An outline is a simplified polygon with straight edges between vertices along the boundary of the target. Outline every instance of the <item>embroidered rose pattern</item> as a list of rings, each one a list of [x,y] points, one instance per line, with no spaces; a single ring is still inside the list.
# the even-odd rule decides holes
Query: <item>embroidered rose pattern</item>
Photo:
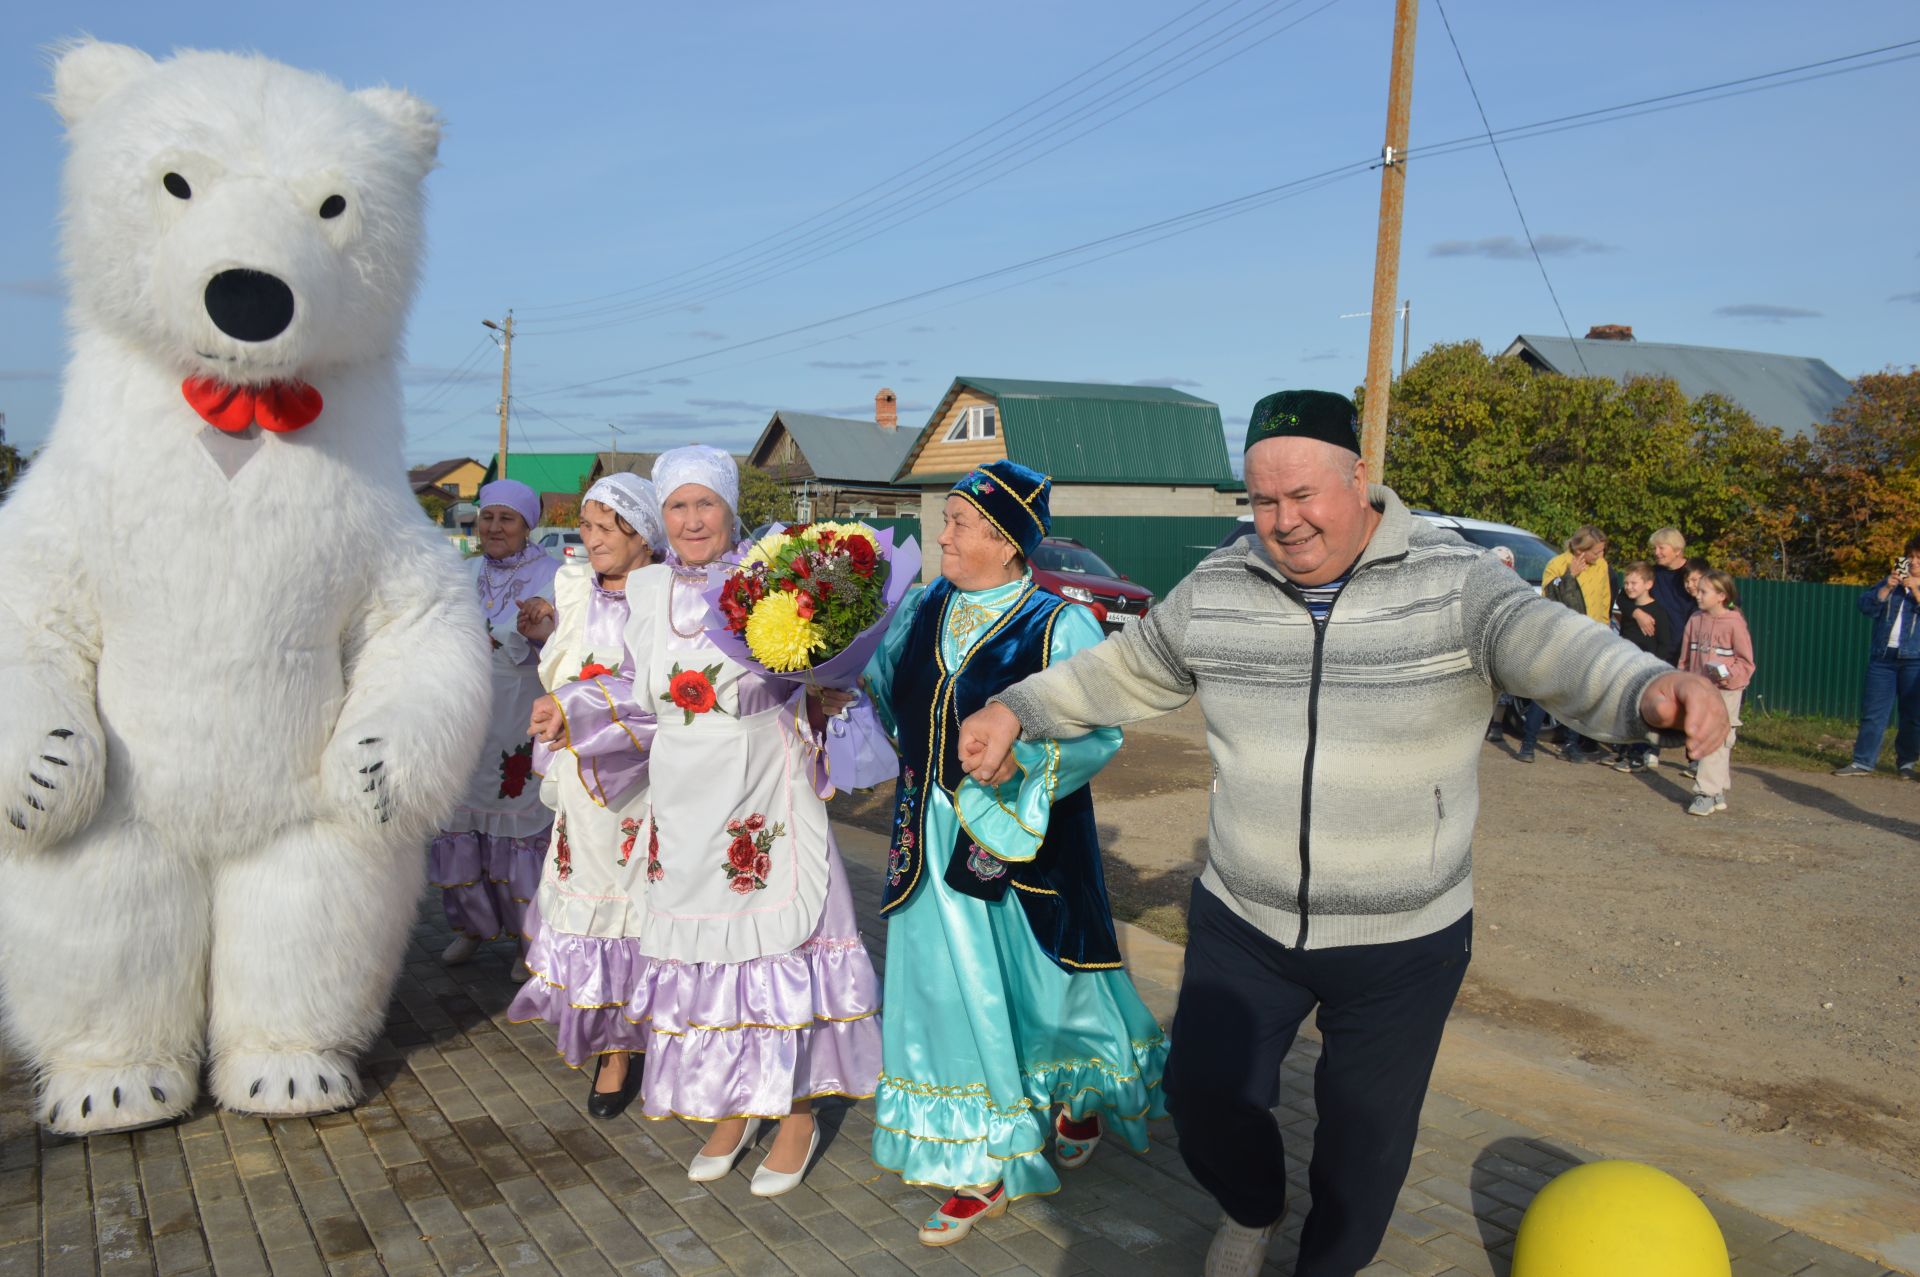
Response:
[[[717,663],[700,670],[682,670],[676,661],[671,670],[667,698],[677,707],[683,711],[685,724],[691,724],[697,716],[712,712],[726,713],[719,709],[713,679],[723,667]]]
[[[970,843],[966,866],[975,876],[983,881],[991,881],[1004,875],[1007,871],[1006,864],[985,851],[977,845]]]
[[[657,825],[657,814],[649,818],[649,830],[646,874],[648,882],[657,882],[663,880],[665,876],[664,869],[659,858],[659,843]]]
[[[565,818],[562,816],[556,819],[554,852],[555,874],[558,880],[565,881],[571,877],[571,849],[566,835]]]
[[[888,881],[890,886],[898,886],[909,867],[917,839],[911,825],[912,813],[919,790],[916,773],[912,768],[905,768],[903,773],[895,823],[899,833],[894,845],[888,852]]]
[[[523,741],[515,750],[502,752],[499,768],[500,780],[498,791],[499,798],[518,798],[522,796],[527,782],[532,773],[532,741]]]
[[[618,671],[601,663],[589,660],[582,667],[576,677],[576,681],[605,676],[617,676]]]
[[[729,891],[743,895],[767,888],[772,865],[770,853],[775,840],[785,835],[784,823],[769,823],[763,814],[755,813],[742,820],[730,820],[725,828],[729,839],[723,871],[728,880]]]
[[[629,863],[637,841],[640,822],[632,818],[622,818],[619,828],[622,837],[619,847],[619,857],[616,863],[623,867]]]

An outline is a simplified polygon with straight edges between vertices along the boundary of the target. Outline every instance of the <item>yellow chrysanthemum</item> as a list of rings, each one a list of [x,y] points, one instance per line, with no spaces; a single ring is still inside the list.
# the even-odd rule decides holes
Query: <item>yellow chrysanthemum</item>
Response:
[[[811,668],[813,652],[823,644],[822,629],[812,621],[802,619],[799,614],[799,598],[798,594],[781,592],[769,595],[755,604],[747,623],[745,637],[752,653],[769,671],[783,673]]]
[[[782,532],[774,532],[768,534],[755,543],[743,557],[743,563],[748,564],[759,562],[771,563],[782,562],[792,557],[799,547],[799,539]]]

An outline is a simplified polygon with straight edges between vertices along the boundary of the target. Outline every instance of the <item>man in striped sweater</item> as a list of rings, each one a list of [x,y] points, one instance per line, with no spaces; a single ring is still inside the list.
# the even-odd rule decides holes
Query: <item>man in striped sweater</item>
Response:
[[[1209,811],[1209,859],[1192,893],[1186,963],[1165,1085],[1186,1163],[1227,1214],[1207,1259],[1208,1274],[1257,1274],[1284,1210],[1286,1180],[1275,1106],[1281,1063],[1301,1022],[1316,1006],[1324,1047],[1314,1086],[1319,1118],[1309,1170],[1311,1205],[1300,1240],[1298,1277],[1350,1275],[1372,1261],[1409,1165],[1420,1109],[1445,1023],[1471,953],[1471,840],[1478,806],[1477,765],[1489,710],[1500,691],[1537,700],[1583,735],[1618,742],[1679,728],[1696,758],[1724,740],[1729,722],[1719,693],[1539,595],[1494,558],[1415,518],[1388,488],[1370,484],[1358,451],[1352,402],[1329,392],[1285,391],[1260,401],[1248,431],[1245,473],[1258,535],[1210,555],[1139,625],[1011,688],[962,726],[961,758],[976,781],[999,784],[1013,772],[1009,749],[1018,736],[1062,738],[1158,715],[1200,698],[1216,777]]]

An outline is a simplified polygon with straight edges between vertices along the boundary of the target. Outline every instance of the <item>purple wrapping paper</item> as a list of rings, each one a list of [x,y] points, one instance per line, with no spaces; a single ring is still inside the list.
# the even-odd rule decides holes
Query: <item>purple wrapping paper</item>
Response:
[[[702,593],[714,622],[705,629],[708,639],[727,656],[750,669],[764,673],[770,678],[805,685],[852,691],[884,639],[892,615],[920,574],[921,550],[912,536],[896,548],[893,528],[873,530],[869,524],[881,556],[890,563],[882,614],[841,652],[807,670],[784,673],[769,671],[753,656],[745,638],[729,631],[717,603],[724,589],[725,574]]]
[[[870,697],[863,691],[845,713],[828,719],[824,731],[829,783],[837,789],[864,789],[892,782],[899,777],[898,754],[880,721]]]

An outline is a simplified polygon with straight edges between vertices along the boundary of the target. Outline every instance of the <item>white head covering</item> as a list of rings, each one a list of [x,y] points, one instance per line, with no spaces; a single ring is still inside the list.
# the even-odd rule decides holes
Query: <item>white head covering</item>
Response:
[[[581,500],[599,502],[617,513],[646,540],[656,554],[664,554],[668,544],[654,485],[647,480],[629,472],[617,472],[603,477],[589,488]]]
[[[500,479],[480,487],[477,496],[478,507],[483,510],[491,506],[499,506],[512,510],[524,519],[529,529],[539,526],[541,515],[541,500],[533,489],[526,484],[513,479]]]
[[[663,505],[681,487],[691,483],[703,485],[718,494],[726,503],[738,531],[739,477],[737,465],[730,454],[709,445],[692,444],[660,454],[652,467],[653,484]]]

